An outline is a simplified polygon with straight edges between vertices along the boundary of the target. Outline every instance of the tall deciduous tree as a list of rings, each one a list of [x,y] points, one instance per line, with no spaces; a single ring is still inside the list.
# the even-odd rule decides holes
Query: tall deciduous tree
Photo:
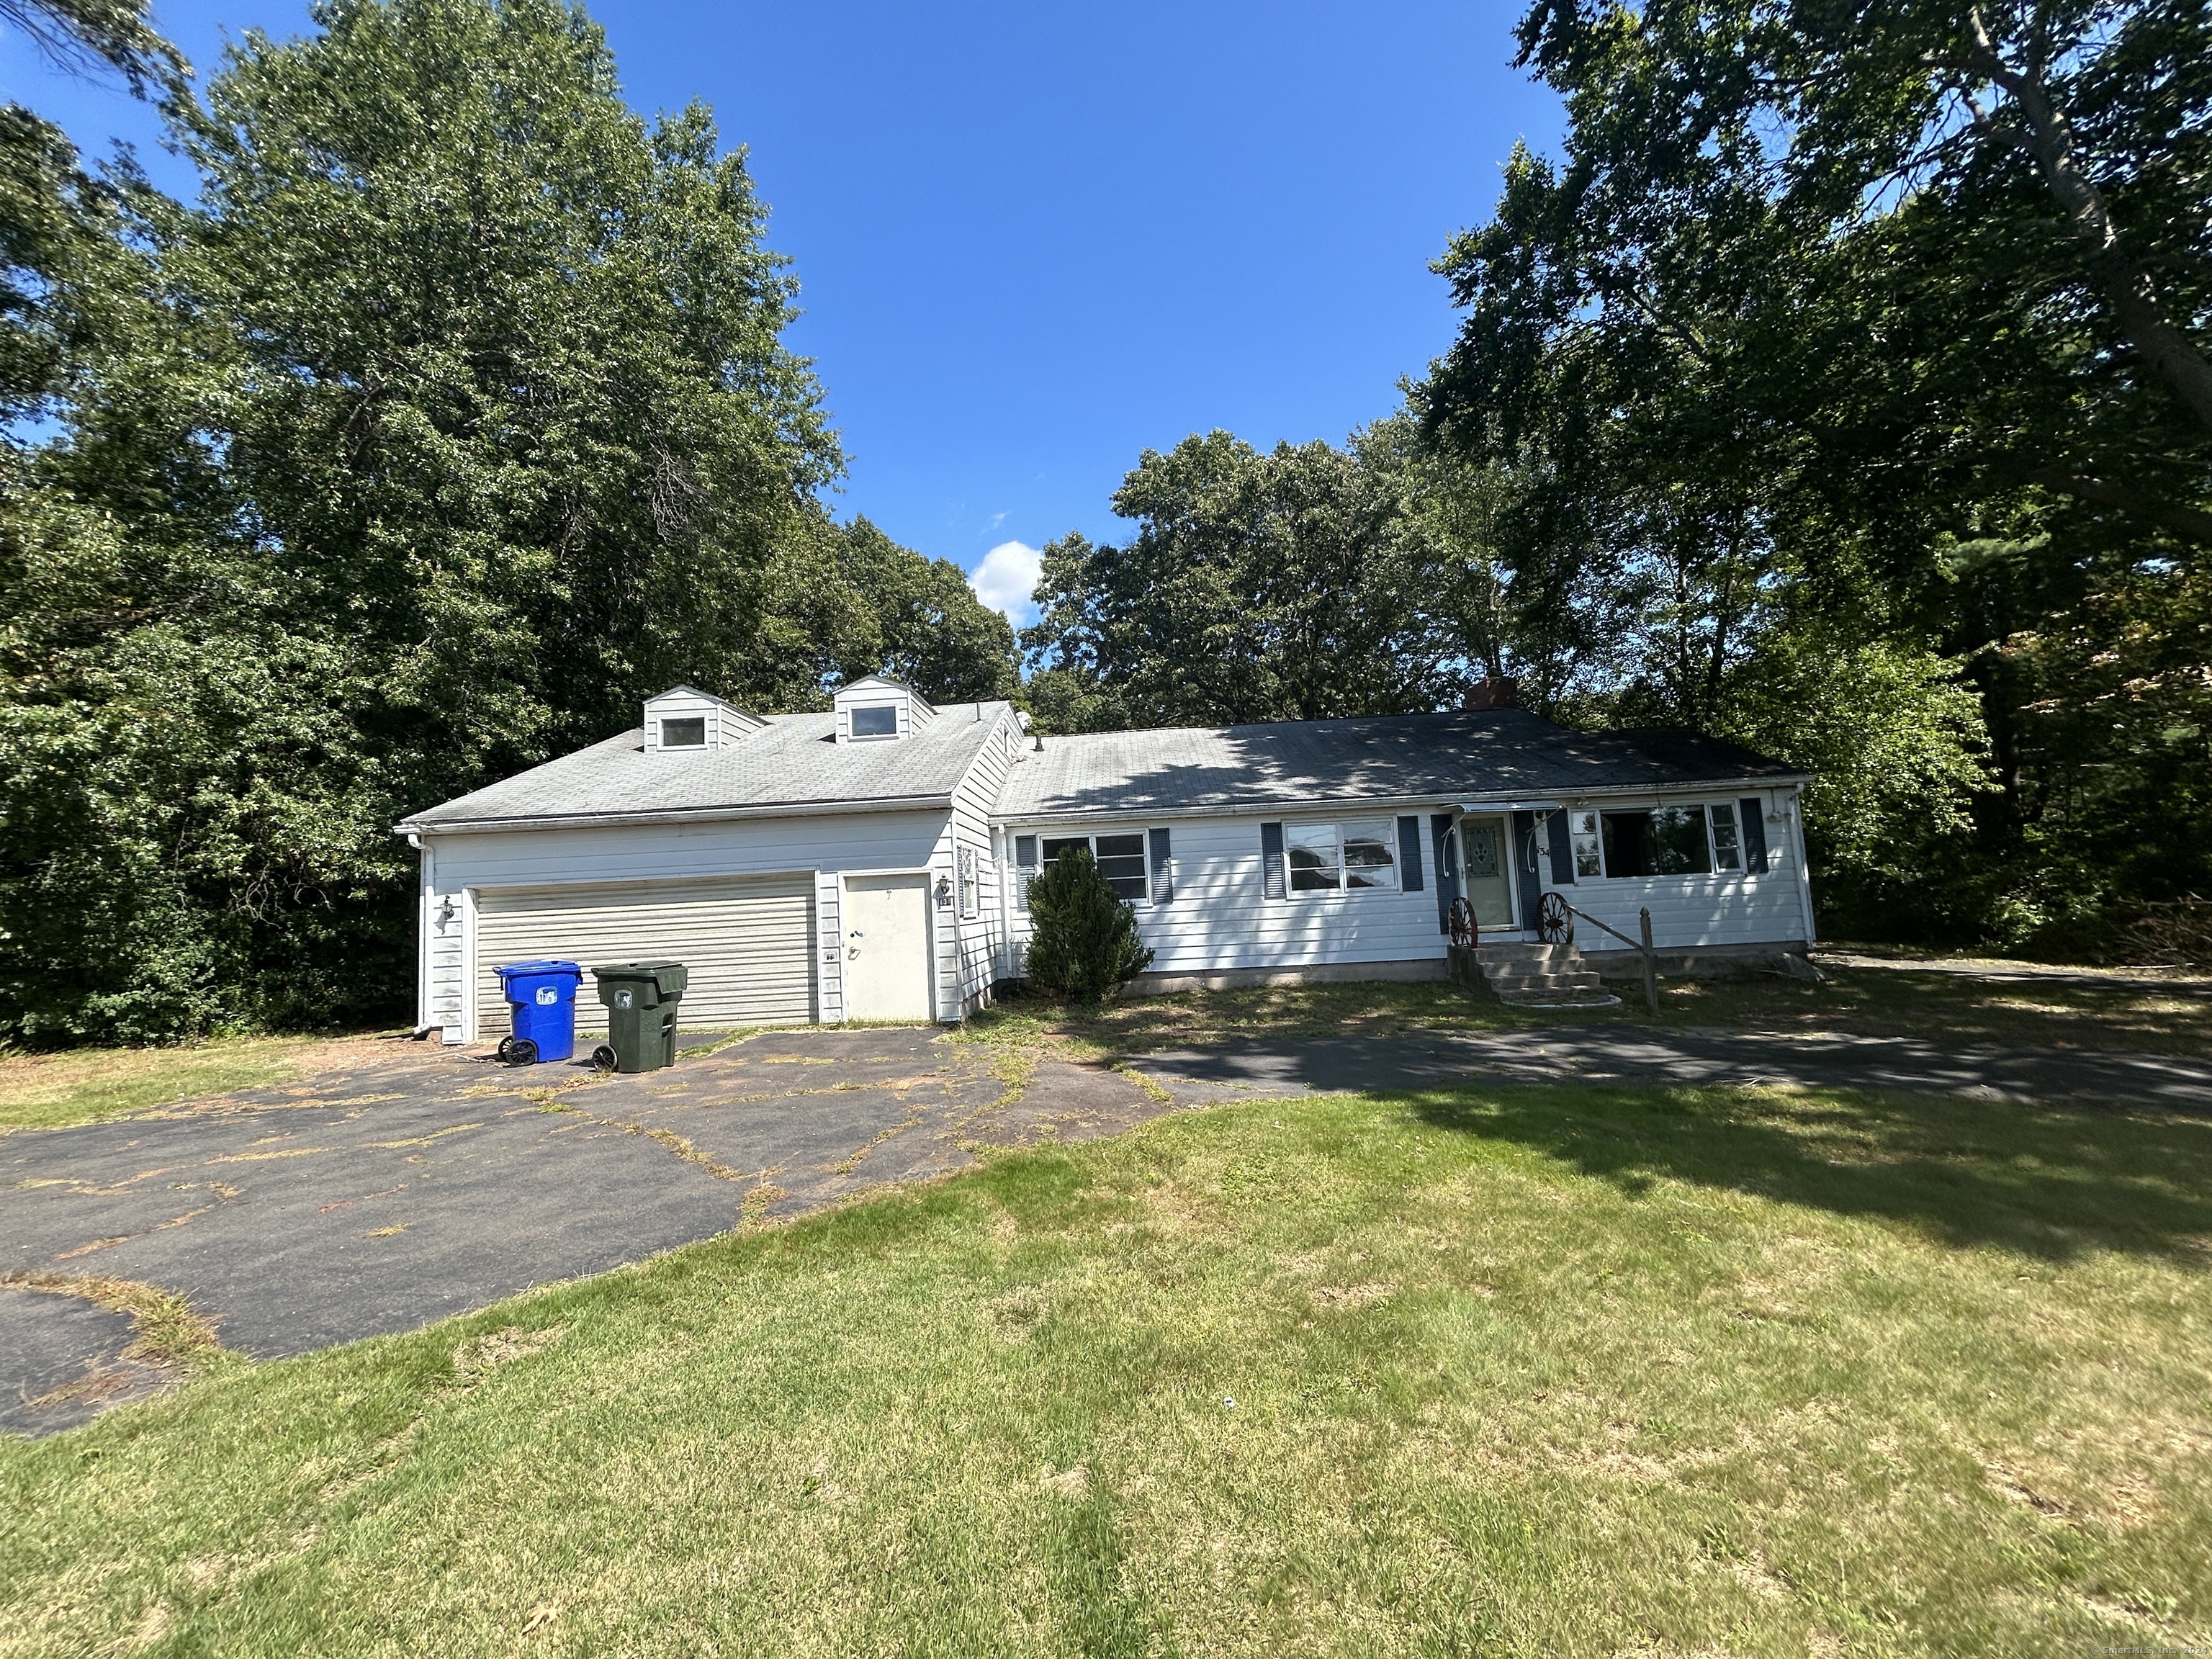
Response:
[[[1463,459],[1507,464],[1539,487],[1519,505],[1585,546],[1633,599],[1643,708],[1714,729],[1783,726],[1747,706],[1786,681],[1825,708],[1878,682],[1889,702],[1921,685],[1921,732],[1957,730],[1945,682],[1905,665],[1950,659],[1978,693],[1996,792],[1965,797],[1959,768],[1935,766],[1919,821],[1941,826],[1972,805],[1972,846],[1901,841],[1863,867],[1971,869],[1948,890],[1979,892],[1951,922],[2013,939],[2081,940],[2083,927],[2212,879],[2203,848],[2174,829],[2210,806],[2203,549],[2212,541],[2212,428],[2204,366],[2212,336],[2212,12],[2197,0],[1942,8],[1802,0],[1600,5],[1541,0],[1521,25],[1522,58],[1568,98],[1569,137],[1558,165],[1517,154],[1493,219],[1455,240],[1440,264],[1469,317],[1424,390],[1430,434]]]
[[[396,1006],[407,991],[413,855],[389,833],[402,814],[635,723],[640,698],[681,679],[766,709],[812,705],[840,671],[904,666],[942,694],[1003,678],[1009,641],[949,597],[941,573],[869,530],[830,524],[817,497],[842,465],[810,368],[781,343],[795,293],[744,165],[697,106],[648,126],[623,104],[599,29],[559,0],[327,0],[303,40],[246,35],[197,104],[173,105],[173,137],[206,181],[197,206],[178,206],[119,173],[112,196],[128,216],[55,291],[66,428],[0,508],[0,1030],[148,1036]],[[931,616],[968,633],[932,658]]]
[[[1147,451],[1113,499],[1115,512],[1138,526],[1125,545],[1097,545],[1075,534],[1045,549],[1038,623],[1022,636],[1039,672],[1029,695],[1040,720],[1066,730],[1116,726],[1236,723],[1431,708],[1464,678],[1467,638],[1455,624],[1428,543],[1411,533],[1407,513],[1411,477],[1321,442],[1261,453],[1225,432],[1190,437],[1165,454]]]

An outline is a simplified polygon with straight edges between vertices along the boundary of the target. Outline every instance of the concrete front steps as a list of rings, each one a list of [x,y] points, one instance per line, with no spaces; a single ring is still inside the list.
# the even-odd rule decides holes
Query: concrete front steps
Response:
[[[1617,1006],[1620,1000],[1605,990],[1598,974],[1585,963],[1575,944],[1508,943],[1480,944],[1471,951],[1452,949],[1452,977],[1507,1006],[1533,1008],[1591,1008]]]

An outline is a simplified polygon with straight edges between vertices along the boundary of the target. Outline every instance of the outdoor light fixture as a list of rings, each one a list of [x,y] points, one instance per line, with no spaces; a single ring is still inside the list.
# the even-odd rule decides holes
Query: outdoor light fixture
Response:
[[[438,923],[442,927],[450,924],[455,913],[455,908],[452,896],[448,894],[441,898],[437,915]]]
[[[935,883],[935,893],[937,902],[940,908],[950,908],[952,896],[952,886],[949,878],[940,875]]]

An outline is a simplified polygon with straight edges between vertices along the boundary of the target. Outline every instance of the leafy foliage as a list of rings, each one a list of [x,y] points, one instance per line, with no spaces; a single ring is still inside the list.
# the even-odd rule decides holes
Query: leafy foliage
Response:
[[[167,201],[123,169],[84,204],[107,216],[56,269],[40,326],[64,346],[52,384],[64,436],[19,460],[0,509],[0,1032],[145,1037],[394,1010],[408,986],[413,855],[389,830],[402,815],[635,724],[641,698],[683,680],[766,709],[817,706],[833,678],[896,665],[938,696],[1001,689],[1012,669],[1004,623],[871,526],[832,524],[817,496],[842,465],[809,367],[781,343],[795,293],[744,165],[696,106],[648,127],[622,103],[599,31],[556,0],[329,0],[306,40],[245,36],[197,105],[172,106],[173,136],[206,180],[196,208]]]
[[[1028,693],[1038,724],[1053,731],[1260,721],[1424,710],[1455,696],[1472,674],[1501,672],[1514,650],[1505,594],[1479,528],[1483,503],[1459,473],[1436,469],[1419,448],[1413,423],[1401,417],[1357,433],[1350,447],[1281,445],[1264,454],[1224,431],[1188,438],[1166,454],[1146,451],[1113,499],[1115,512],[1138,526],[1125,546],[1096,545],[1078,533],[1048,545],[1038,592],[1042,617],[1022,638],[1036,671]]]
[[[1133,905],[1115,895],[1086,847],[1064,848],[1030,884],[1028,896],[1032,930],[1026,956],[1026,978],[1041,989],[1085,1001],[1094,1001],[1149,967],[1155,953],[1139,941]]]
[[[2212,540],[2212,227],[2203,183],[2212,163],[2212,13],[2197,1],[1929,9],[1866,3],[1578,5],[1543,0],[1521,25],[1522,58],[1567,98],[1571,125],[1560,162],[1516,154],[1492,220],[1455,240],[1438,265],[1469,313],[1456,343],[1416,396],[1429,434],[1464,462],[1512,478],[1504,543],[1519,577],[1552,578],[1523,549],[1569,550],[1596,574],[1594,632],[1620,642],[1610,707],[1716,730],[1760,731],[1789,759],[1832,750],[1814,727],[1852,739],[1843,775],[1879,775],[1892,739],[1850,719],[1864,670],[1882,663],[1875,704],[1940,748],[1907,768],[1923,805],[1867,817],[1851,786],[1830,793],[1825,831],[1846,878],[1826,890],[1832,922],[2094,951],[2139,907],[2212,885],[2203,839],[2183,830],[2212,805],[2203,550]],[[1954,684],[1973,689],[1982,733],[1964,724]],[[1942,660],[1956,677],[1896,672]],[[1792,726],[1790,699],[1820,700]]]

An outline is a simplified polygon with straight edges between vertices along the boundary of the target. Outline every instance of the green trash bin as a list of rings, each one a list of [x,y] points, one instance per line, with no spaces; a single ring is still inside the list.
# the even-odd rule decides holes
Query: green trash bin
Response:
[[[678,1006],[688,983],[688,973],[682,963],[651,961],[592,967],[599,1001],[609,1010],[610,1044],[595,1052],[593,1059],[622,1073],[642,1072],[673,1065]]]

